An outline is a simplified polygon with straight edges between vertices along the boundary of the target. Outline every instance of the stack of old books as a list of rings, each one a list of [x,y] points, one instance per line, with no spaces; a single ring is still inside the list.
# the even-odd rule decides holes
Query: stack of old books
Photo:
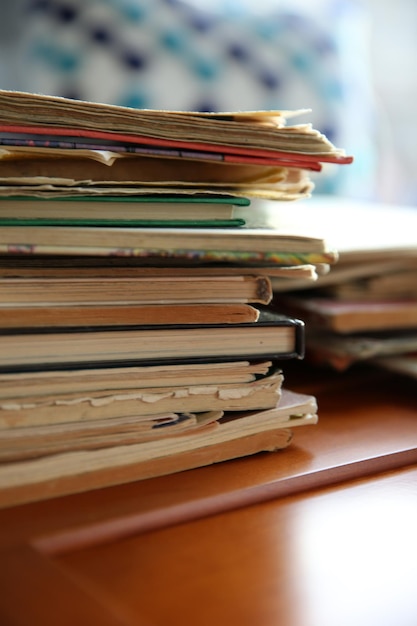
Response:
[[[0,487],[1,506],[178,471],[288,445],[294,426],[316,422],[316,398],[290,392],[283,387],[282,363],[304,355],[304,323],[271,308],[272,280],[312,280],[337,259],[337,253],[321,238],[286,232],[276,220],[275,209],[280,200],[293,200],[311,195],[310,173],[326,162],[341,164],[352,161],[308,124],[286,125],[291,113],[271,112],[214,114],[136,110],[3,90],[0,94]]]

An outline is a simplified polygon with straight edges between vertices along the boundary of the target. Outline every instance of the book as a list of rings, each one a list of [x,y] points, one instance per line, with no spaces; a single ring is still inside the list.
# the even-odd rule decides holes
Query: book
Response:
[[[177,195],[196,195],[231,194],[242,197],[253,196],[267,197],[271,194],[274,199],[297,199],[309,194],[313,187],[306,170],[267,164],[212,162],[179,160],[160,156],[152,158],[135,155],[116,156],[109,163],[97,159],[97,151],[83,152],[74,149],[67,152],[50,148],[41,153],[33,148],[28,148],[26,153],[0,150],[0,182],[4,195],[41,196],[43,191],[54,191],[54,197],[69,196],[112,195]]]
[[[315,237],[287,234],[271,228],[240,228],[236,229],[204,228],[183,229],[175,228],[111,228],[19,227],[11,226],[2,228],[0,232],[0,242],[2,246],[15,245],[39,247],[44,246],[80,249],[92,247],[114,250],[120,249],[145,251],[149,256],[158,254],[169,256],[170,252],[192,251],[199,249],[221,253],[227,251],[255,253],[271,256],[275,253],[300,254],[332,255],[335,251],[328,248],[323,239]]]
[[[328,365],[339,371],[343,371],[355,364],[365,361],[372,363],[374,359],[387,356],[401,356],[417,351],[417,329],[398,331],[384,331],[342,335],[337,333],[309,328],[306,341],[306,357],[312,362],[319,365]]]
[[[113,304],[130,305],[138,304],[171,305],[181,304],[250,303],[268,304],[272,298],[272,289],[268,277],[255,275],[205,276],[192,276],[170,275],[125,277],[121,276],[113,277],[106,276],[98,277],[77,277],[75,270],[72,276],[0,278],[0,305],[23,306],[28,305],[36,306],[85,305],[100,304],[104,306]]]
[[[331,298],[325,295],[316,295],[312,293],[304,293],[277,298],[276,305],[283,311],[302,318],[308,324],[318,328],[328,329],[337,333],[350,333],[407,328],[417,327],[417,299],[376,300],[372,298],[369,302],[364,299],[353,300]]]
[[[417,213],[415,207],[392,205],[368,201],[360,201],[337,197],[316,196],[304,202],[296,203],[276,203],[275,216],[281,225],[281,229],[293,233],[308,232],[313,236],[320,236],[338,252],[337,264],[332,267],[330,272],[320,275],[314,286],[316,288],[340,287],[343,283],[384,276],[391,273],[415,271],[417,264]],[[309,288],[310,284],[297,280],[292,283],[273,282],[274,291],[292,291]]]
[[[408,262],[405,267],[403,262],[397,262],[391,265],[377,267],[375,275],[371,273],[367,276],[359,278],[352,276],[335,284],[329,286],[325,289],[325,293],[331,297],[340,300],[359,300],[367,302],[386,300],[417,300],[417,256],[415,263]]]
[[[302,358],[304,351],[304,326],[301,320],[264,311],[256,323],[232,324],[145,326],[111,329],[84,328],[58,332],[37,329],[33,331],[3,331],[0,343],[0,368],[4,371],[16,371],[36,368],[78,367],[82,364],[96,365],[137,364],[164,362],[189,362],[250,359]]]
[[[179,324],[223,324],[253,322],[259,318],[259,312],[256,308],[241,305],[248,302],[268,304],[273,296],[269,277],[244,274],[215,275],[169,274],[123,275],[123,267],[120,274],[102,275],[78,276],[78,270],[72,266],[66,268],[70,273],[62,271],[57,267],[53,275],[27,276],[15,276],[0,278],[0,328],[77,327]]]
[[[342,150],[338,150],[320,133],[307,124],[287,127],[286,120],[302,112],[273,111],[218,113],[184,112],[147,110],[73,100],[60,97],[1,90],[0,94],[1,128],[2,132],[40,134],[96,138],[152,146],[182,148],[213,153],[257,156],[271,159],[274,155],[306,164],[323,161],[350,162]]]
[[[265,201],[254,205],[254,211],[250,210],[245,214],[246,226],[238,228],[194,228],[190,229],[172,228],[84,228],[7,226],[0,229],[0,251],[4,253],[28,252],[35,253],[64,254],[113,255],[121,254],[144,258],[177,259],[187,259],[202,262],[266,263],[284,265],[293,265],[311,263],[334,263],[337,259],[337,253],[323,238],[298,231],[294,233],[281,226],[279,219],[275,214],[277,202]]]
[[[253,306],[247,304],[231,303],[222,304],[184,304],[168,305],[164,304],[124,305],[119,304],[111,305],[99,304],[61,305],[57,306],[45,305],[36,306],[24,304],[20,306],[5,304],[0,304],[0,329],[20,329],[80,327],[121,326],[154,325],[163,325],[179,323],[196,325],[211,324],[235,324],[255,322],[259,319],[259,310]]]
[[[139,378],[132,385],[132,374],[127,367],[125,374],[130,380],[130,385],[114,381],[107,374],[108,388],[103,388],[104,377],[92,376],[85,370],[77,370],[78,376],[71,379],[62,373],[52,373],[53,392],[50,383],[29,374],[0,374],[1,385],[0,398],[0,429],[23,428],[26,434],[29,427],[50,424],[52,432],[57,424],[82,423],[86,428],[87,434],[93,430],[92,422],[97,422],[99,427],[106,428],[106,424],[111,428],[115,419],[126,419],[132,430],[140,420],[142,431],[152,416],[151,429],[144,434],[149,435],[157,423],[165,423],[168,418],[162,416],[172,414],[199,413],[216,410],[229,411],[270,408],[276,405],[281,392],[282,373],[279,367],[270,365],[266,373],[248,381],[236,382],[198,382],[190,376],[189,384],[177,384],[161,381],[150,386]],[[81,390],[77,388],[77,382],[83,374],[86,379]],[[102,384],[96,387],[93,381],[97,381]],[[165,432],[171,432],[166,423]],[[44,436],[49,431],[45,425]],[[186,424],[181,422],[181,429]],[[17,437],[25,435],[21,432]]]
[[[147,264],[139,257],[117,255],[113,256],[63,255],[36,255],[29,251],[25,253],[16,253],[12,255],[0,255],[0,277],[22,278],[69,277],[115,277],[126,278],[130,277],[177,276],[242,276],[253,275],[279,278],[286,282],[294,279],[310,281],[316,281],[319,269],[316,265],[308,264],[287,265],[286,266],[256,263],[241,265],[220,263],[212,264],[196,264],[184,258],[178,265],[173,259],[166,260],[162,259],[155,259],[155,264]]]
[[[232,184],[228,182],[209,185],[205,183],[186,183],[179,181],[172,182],[166,181],[159,182],[121,181],[112,181],[108,180],[95,183],[89,180],[75,181],[74,179],[45,176],[34,176],[30,177],[12,176],[0,178],[0,197],[7,197],[14,196],[18,193],[21,197],[57,198],[82,196],[100,197],[104,196],[137,197],[141,195],[169,195],[219,194],[224,193],[228,195],[232,194],[239,197],[262,198],[283,201],[292,201],[309,196],[313,188],[313,184],[309,181],[304,172],[300,171],[296,175],[286,172],[280,173],[276,181],[276,171],[272,180],[255,182],[248,175],[248,182]]]
[[[0,373],[0,398],[5,401],[11,394],[22,399],[27,395],[33,396],[76,393],[105,392],[114,389],[127,392],[135,391],[140,387],[146,388],[203,386],[212,385],[243,385],[268,376],[276,367],[272,361],[235,361],[169,364],[113,367],[95,369],[91,367],[50,371],[41,369],[22,373]]]
[[[309,268],[305,278],[309,280],[318,274],[318,266],[326,266],[335,263],[337,259],[337,254],[335,250],[326,249],[321,252],[304,252],[300,251],[284,252],[277,250],[256,251],[252,250],[210,250],[206,248],[184,249],[157,249],[130,247],[122,247],[79,245],[69,245],[65,243],[65,233],[61,232],[63,243],[35,243],[37,232],[26,233],[26,239],[25,243],[0,242],[0,255],[50,255],[56,256],[60,255],[93,257],[136,257],[143,265],[154,266],[160,265],[165,261],[166,265],[181,267],[185,265],[190,267],[230,265],[236,267],[248,267],[253,274],[254,268],[264,267],[264,274],[269,276],[275,273],[273,268],[278,267],[280,276],[284,276],[283,268],[293,268],[298,265]],[[20,239],[19,233],[15,232],[12,238]],[[3,233],[0,228],[0,240]],[[287,240],[286,247],[291,245]],[[188,243],[192,244],[191,237]],[[9,229],[14,227],[3,227]],[[235,268],[232,273],[236,272]]]
[[[5,124],[0,131],[0,145],[5,156],[15,155],[22,157],[30,153],[40,155],[50,154],[68,156],[75,150],[77,155],[93,159],[101,163],[110,165],[117,159],[132,155],[201,161],[215,163],[223,162],[235,164],[298,166],[314,170],[320,170],[319,160],[310,157],[302,149],[297,151],[298,155],[281,151],[275,152],[242,148],[233,148],[217,143],[205,144],[204,148],[195,149],[195,144],[187,143],[180,140],[162,139],[163,147],[153,144],[153,138],[139,138],[130,136],[128,140],[117,134],[109,134],[105,128],[98,132],[78,131],[83,136],[77,136],[69,130],[63,131],[68,134],[59,135],[59,128],[54,128],[50,136],[46,128],[38,127],[14,126],[15,132],[7,132],[11,127]],[[328,140],[323,137],[325,149],[322,153],[323,161],[334,161],[334,156],[325,154],[329,146]],[[351,157],[342,156],[342,150],[336,159],[340,163],[351,162]],[[176,114],[171,111],[164,111],[168,117]],[[304,130],[311,131],[311,127],[305,126]],[[293,112],[295,115],[304,113]],[[255,123],[262,123],[260,119]]]
[[[66,432],[61,441],[63,448],[59,446],[59,437],[55,438],[51,453],[44,449],[40,450],[38,455],[28,458],[26,449],[23,459],[1,463],[0,468],[0,506],[3,507],[132,481],[190,469],[265,451],[272,452],[289,446],[293,435],[293,428],[317,423],[317,404],[314,397],[284,390],[276,407],[262,411],[254,411],[204,414],[195,416],[196,427],[183,434],[160,436],[162,428],[157,430],[158,436],[154,439],[132,443],[125,436],[123,444],[113,439],[114,435],[103,442],[97,433],[82,443],[76,433],[71,439]]]
[[[216,193],[223,192],[235,195],[290,200],[309,196],[313,188],[308,172],[321,170],[322,163],[348,164],[353,160],[309,124],[287,125],[287,120],[305,111],[294,111],[210,113],[143,110],[26,93],[0,90],[0,195],[22,195],[65,194],[86,196],[92,194],[115,195],[145,193],[152,194]]]
[[[128,445],[136,443],[144,443],[151,440],[162,439],[180,434],[187,434],[215,421],[221,417],[221,412],[213,410],[205,413],[173,412],[162,413],[152,416],[134,416],[110,418],[101,420],[61,422],[36,425],[31,424],[23,428],[9,428],[0,430],[0,463],[37,458],[70,450],[74,451],[86,449],[106,448],[121,445]]]
[[[0,197],[0,225],[77,225],[92,226],[161,226],[165,225],[184,226],[232,226],[244,225],[244,220],[233,216],[234,206],[249,206],[249,199],[230,196],[191,195],[187,196],[150,196],[144,195],[133,197],[104,196],[49,198]]]

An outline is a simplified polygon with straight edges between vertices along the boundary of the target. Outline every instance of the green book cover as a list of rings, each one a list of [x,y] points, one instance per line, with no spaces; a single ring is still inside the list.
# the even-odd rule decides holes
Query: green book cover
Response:
[[[38,198],[24,198],[19,196],[0,198],[0,226],[64,226],[135,227],[171,227],[176,228],[207,227],[237,227],[245,225],[246,221],[243,217],[234,215],[234,208],[248,207],[251,203],[248,198],[229,195],[188,195],[184,194],[172,195],[157,195],[125,196],[83,196]]]

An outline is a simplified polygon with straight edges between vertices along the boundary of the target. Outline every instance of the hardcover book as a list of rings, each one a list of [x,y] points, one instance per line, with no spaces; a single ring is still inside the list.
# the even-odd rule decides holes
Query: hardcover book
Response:
[[[3,331],[0,343],[0,370],[11,371],[64,367],[78,367],[83,364],[108,366],[118,364],[139,364],[193,362],[250,359],[276,359],[301,358],[304,353],[304,323],[300,320],[264,311],[255,323],[231,324],[147,326],[111,329],[74,329],[60,332],[36,331]]]
[[[245,221],[241,218],[234,217],[234,207],[250,205],[249,199],[231,196],[190,195],[163,196],[162,194],[158,196],[91,196],[84,197],[80,196],[56,198],[21,197],[17,196],[7,197],[0,197],[0,225],[44,225],[103,226],[174,226],[185,227],[200,226],[223,227],[244,225]]]

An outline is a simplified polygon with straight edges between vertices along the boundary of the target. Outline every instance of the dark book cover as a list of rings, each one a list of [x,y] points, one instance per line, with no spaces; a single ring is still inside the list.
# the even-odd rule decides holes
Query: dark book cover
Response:
[[[272,311],[262,310],[258,321],[232,325],[228,324],[186,325],[176,324],[156,326],[147,325],[100,329],[87,327],[68,329],[30,329],[0,332],[0,371],[11,372],[53,369],[76,369],[88,367],[100,368],[126,364],[144,365],[216,362],[239,360],[269,359],[273,360],[304,358],[304,324],[301,320],[276,313]]]

